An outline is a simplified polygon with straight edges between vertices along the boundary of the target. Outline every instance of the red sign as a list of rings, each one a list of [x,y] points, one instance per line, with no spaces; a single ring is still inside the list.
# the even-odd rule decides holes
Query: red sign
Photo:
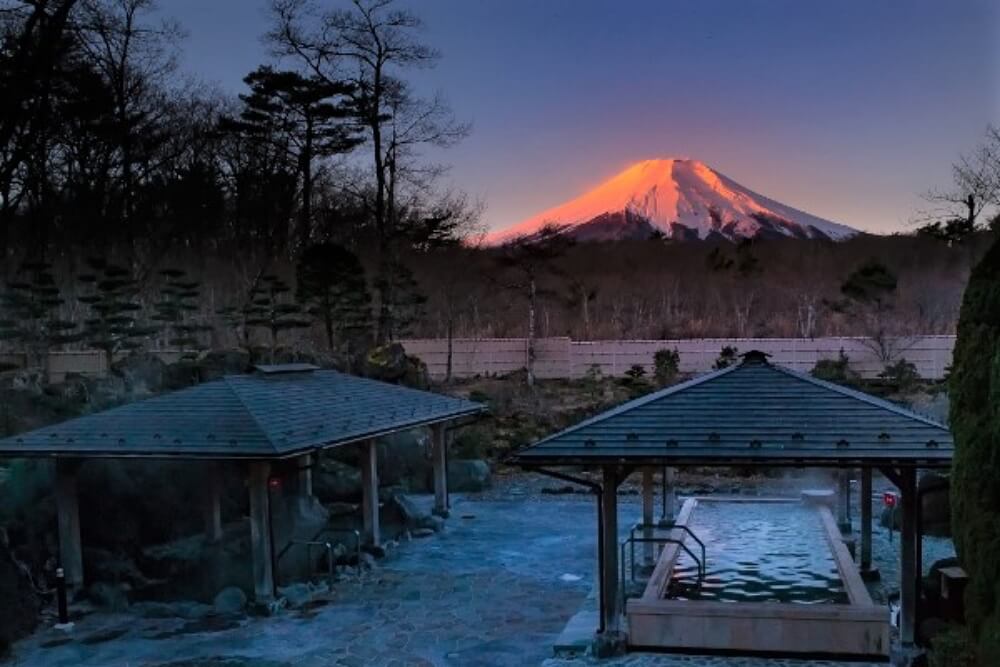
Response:
[[[883,496],[884,504],[888,507],[894,507],[897,502],[897,495],[893,492],[885,492]]]

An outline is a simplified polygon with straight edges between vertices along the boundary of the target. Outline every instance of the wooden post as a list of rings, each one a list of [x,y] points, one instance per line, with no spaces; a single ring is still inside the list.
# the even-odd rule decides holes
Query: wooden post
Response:
[[[900,639],[904,646],[913,646],[916,635],[916,612],[919,590],[919,574],[916,570],[917,526],[916,470],[912,468],[902,469],[902,489],[901,545],[900,618]]]
[[[213,543],[220,541],[222,537],[221,496],[221,485],[220,472],[217,463],[211,462],[206,465],[205,474],[205,483],[203,500],[204,506],[204,526],[206,542]]]
[[[614,466],[603,466],[603,474],[601,512],[603,524],[603,544],[601,545],[603,565],[601,575],[602,587],[605,598],[602,605],[604,612],[603,624],[606,633],[617,633],[620,628],[618,533],[617,518],[618,511],[617,502],[618,474]]]
[[[840,530],[847,535],[852,532],[852,525],[850,509],[850,470],[840,470],[838,473],[839,486],[838,501],[838,522]]]
[[[366,537],[371,545],[376,546],[380,545],[379,505],[377,459],[377,446],[375,438],[362,442],[361,463],[362,486],[363,496],[363,512],[364,530]]]
[[[872,468],[868,466],[861,469],[861,486],[860,490],[861,512],[861,546],[860,569],[863,576],[873,572],[872,563]]]
[[[297,457],[297,492],[300,497],[306,499],[311,497],[313,493],[312,474],[313,454],[305,454]]]
[[[664,467],[662,473],[662,488],[661,511],[660,526],[666,526],[672,524],[676,513],[676,490],[675,486],[676,474],[676,469],[672,467]]]
[[[66,585],[72,590],[79,590],[83,585],[83,569],[78,497],[77,488],[77,474],[80,464],[78,460],[55,459],[55,495],[57,508],[60,564],[64,572]]]
[[[444,424],[437,424],[432,427],[432,460],[435,496],[433,513],[442,517],[447,517],[449,513],[449,505],[447,472],[448,452],[447,432]]]
[[[654,509],[654,469],[650,467],[642,469],[642,517],[643,529],[642,534],[644,539],[651,539],[653,535]],[[654,544],[646,541],[643,545],[644,560],[643,565],[648,568],[654,566]]]
[[[274,578],[269,491],[268,487],[271,465],[267,462],[254,461],[248,465],[248,482],[250,505],[251,545],[255,600],[260,603],[267,603],[273,600],[275,595],[275,582]]]

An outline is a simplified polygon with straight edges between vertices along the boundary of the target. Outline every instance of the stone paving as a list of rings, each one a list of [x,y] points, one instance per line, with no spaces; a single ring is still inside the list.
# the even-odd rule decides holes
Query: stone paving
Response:
[[[594,502],[587,497],[540,501],[530,498],[499,501],[459,500],[443,534],[400,544],[378,568],[361,580],[338,582],[329,601],[305,610],[287,611],[270,618],[149,618],[135,608],[124,614],[92,613],[81,619],[69,636],[48,628],[16,645],[10,664],[22,667],[222,667],[515,666],[575,667],[594,663],[588,657],[574,660],[552,658],[552,645],[568,619],[584,604],[594,580],[595,527]],[[839,662],[635,654],[601,663],[608,666],[693,667],[835,667]],[[883,571],[891,570],[896,551],[882,532],[876,535],[876,558]],[[635,500],[623,498],[621,526],[625,529],[639,513]]]

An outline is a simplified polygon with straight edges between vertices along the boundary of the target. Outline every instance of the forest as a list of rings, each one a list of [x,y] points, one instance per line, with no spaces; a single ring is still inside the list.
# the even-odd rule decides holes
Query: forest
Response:
[[[454,114],[443,95],[422,96],[409,82],[413,70],[433,66],[439,54],[421,40],[419,17],[388,2],[358,2],[330,10],[299,0],[273,0],[261,65],[246,74],[244,91],[235,97],[202,82],[176,65],[185,32],[150,0],[0,0],[0,183],[0,346],[34,356],[47,349],[94,347],[109,354],[140,348],[202,349],[239,346],[254,350],[290,346],[351,356],[369,346],[407,337],[491,337],[569,335],[576,339],[735,336],[897,335],[953,332],[966,275],[993,235],[986,217],[996,200],[997,131],[991,128],[982,147],[956,167],[954,188],[932,196],[940,211],[910,233],[882,237],[863,234],[842,243],[815,241],[674,242],[667,239],[573,244],[557,236],[480,248],[482,203],[450,186],[447,167],[426,157],[461,140],[472,128]]]

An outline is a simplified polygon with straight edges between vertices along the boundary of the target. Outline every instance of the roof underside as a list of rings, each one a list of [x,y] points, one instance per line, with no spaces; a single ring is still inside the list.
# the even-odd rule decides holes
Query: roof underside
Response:
[[[883,400],[763,362],[749,361],[634,400],[547,438],[518,452],[512,459],[523,466],[617,463],[680,465],[748,465],[845,466],[857,464],[935,467],[948,465],[953,455],[953,440],[946,426]]]
[[[0,440],[0,456],[16,457],[45,456],[165,457],[188,458],[282,458],[313,449],[335,446],[411,428],[452,420],[483,411],[484,406],[469,401],[329,371],[232,376]]]

